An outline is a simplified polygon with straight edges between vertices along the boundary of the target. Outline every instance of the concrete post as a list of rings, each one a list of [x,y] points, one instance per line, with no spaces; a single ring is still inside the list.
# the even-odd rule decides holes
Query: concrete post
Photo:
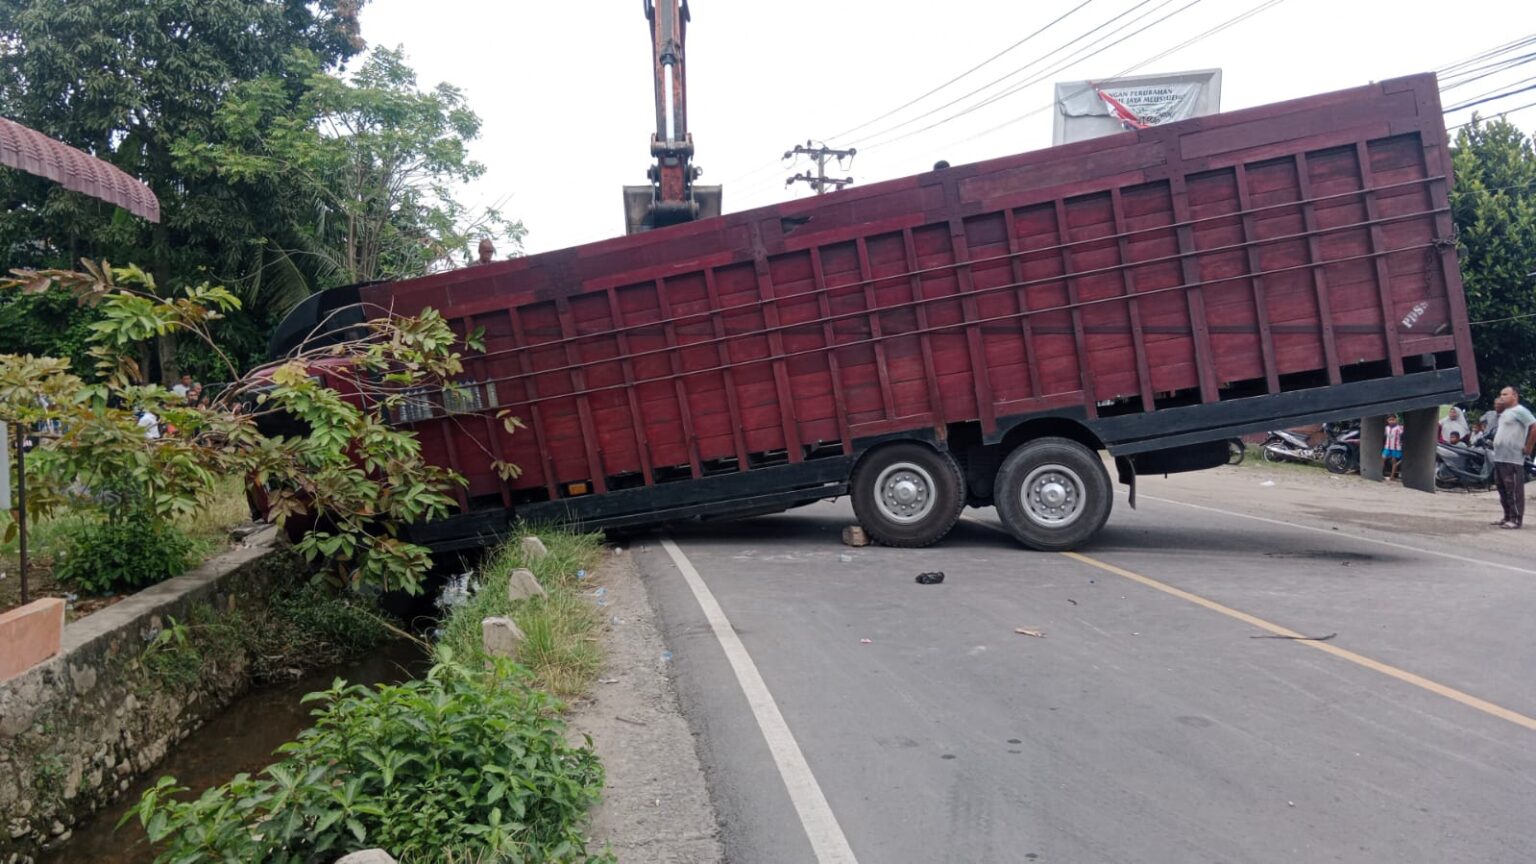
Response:
[[[1401,419],[1404,427],[1403,438],[1403,450],[1404,454],[1400,475],[1405,487],[1428,493],[1435,493],[1436,442],[1438,437],[1439,410],[1436,406],[1402,413]]]
[[[1376,416],[1363,418],[1361,422],[1360,457],[1360,472],[1363,479],[1381,482],[1384,478],[1381,453],[1384,445],[1386,416]]]

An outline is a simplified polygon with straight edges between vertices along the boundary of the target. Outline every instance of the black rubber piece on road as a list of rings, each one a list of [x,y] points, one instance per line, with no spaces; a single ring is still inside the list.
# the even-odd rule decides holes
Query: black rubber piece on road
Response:
[[[1095,534],[1107,522],[1112,506],[1112,484],[1102,461],[1094,451],[1070,439],[1049,437],[1031,441],[1014,450],[1000,466],[994,486],[995,506],[1004,525],[1015,538],[1028,547],[1042,551],[1058,552],[1074,549]],[[1035,523],[1025,512],[1021,492],[1025,480],[1034,469],[1054,464],[1071,470],[1083,483],[1083,512],[1067,526],[1055,528]]]
[[[861,460],[851,479],[851,498],[856,517],[870,538],[886,546],[905,548],[925,547],[943,538],[957,522],[965,503],[964,483],[959,467],[950,455],[917,443],[896,443],[873,451]],[[924,468],[934,480],[934,505],[928,517],[913,523],[900,523],[884,516],[876,503],[876,481],[887,466],[907,461]]]

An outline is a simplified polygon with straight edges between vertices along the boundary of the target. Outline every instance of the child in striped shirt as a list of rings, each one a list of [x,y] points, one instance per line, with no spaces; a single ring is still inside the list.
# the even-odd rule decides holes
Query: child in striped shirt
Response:
[[[1381,454],[1384,460],[1383,471],[1389,480],[1396,481],[1400,464],[1402,457],[1402,445],[1403,427],[1399,424],[1397,415],[1389,415],[1384,435],[1384,448]]]

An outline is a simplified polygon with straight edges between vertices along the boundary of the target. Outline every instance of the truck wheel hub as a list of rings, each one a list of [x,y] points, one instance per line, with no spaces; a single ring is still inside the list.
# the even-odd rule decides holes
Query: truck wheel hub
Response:
[[[889,466],[880,473],[876,481],[877,505],[882,515],[895,522],[906,524],[916,522],[927,516],[933,510],[934,480],[926,469],[914,463],[903,462]]]
[[[1039,466],[1029,473],[1019,492],[1024,511],[1030,520],[1045,527],[1061,528],[1071,524],[1081,515],[1084,505],[1084,484],[1079,475],[1067,467],[1059,465]]]

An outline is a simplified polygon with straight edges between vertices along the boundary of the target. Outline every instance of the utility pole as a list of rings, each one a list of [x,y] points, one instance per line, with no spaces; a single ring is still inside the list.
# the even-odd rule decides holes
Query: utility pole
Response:
[[[791,151],[786,151],[783,158],[787,160],[800,155],[810,156],[816,160],[817,170],[814,176],[807,172],[802,172],[786,179],[786,188],[796,182],[806,182],[815,190],[817,195],[825,194],[829,186],[834,192],[854,182],[853,177],[832,178],[826,177],[826,165],[829,159],[835,158],[841,167],[845,160],[850,160],[858,153],[854,147],[844,150],[830,148],[823,144],[818,147],[809,139],[804,145],[796,145]]]

